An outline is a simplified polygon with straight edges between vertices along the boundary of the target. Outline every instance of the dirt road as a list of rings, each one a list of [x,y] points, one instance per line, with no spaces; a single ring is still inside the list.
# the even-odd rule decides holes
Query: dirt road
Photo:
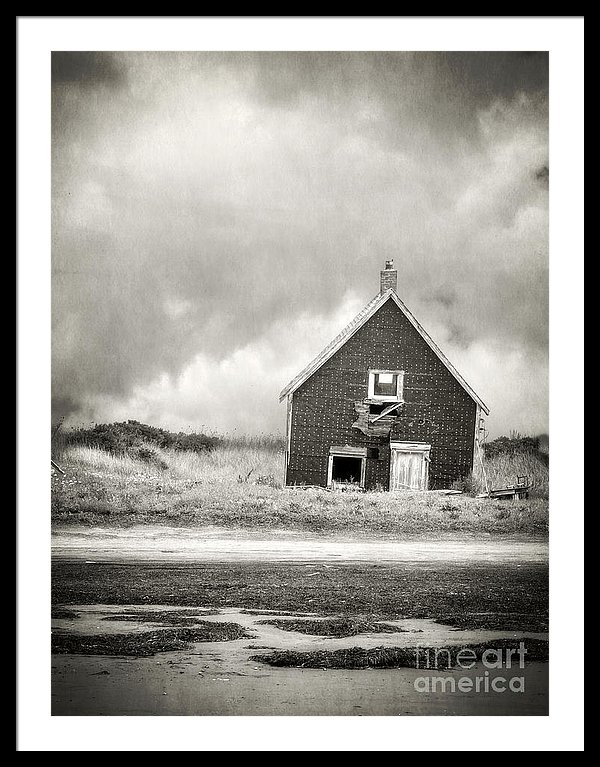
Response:
[[[269,535],[241,530],[229,530],[218,528],[193,529],[158,526],[146,526],[123,529],[67,527],[54,530],[52,537],[52,553],[54,558],[102,561],[143,560],[203,562],[236,562],[251,561],[274,562],[296,561],[379,562],[536,562],[543,563],[548,560],[548,545],[546,541],[533,539],[461,538],[393,540],[328,537],[286,531]]]

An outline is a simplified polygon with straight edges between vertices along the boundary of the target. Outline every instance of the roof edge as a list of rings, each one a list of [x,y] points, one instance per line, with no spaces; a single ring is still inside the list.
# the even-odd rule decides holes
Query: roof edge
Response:
[[[375,296],[343,330],[296,376],[284,387],[279,396],[279,403],[292,394],[347,342],[384,303],[391,298],[401,311],[448,370],[472,399],[479,405],[487,416],[490,412],[488,407],[452,364],[398,296],[392,288]]]
[[[357,332],[362,326],[383,304],[390,296],[392,289],[376,296],[367,304],[361,310],[323,349],[320,353],[309,362],[282,390],[279,397],[279,402],[292,393],[311,376]]]
[[[486,415],[489,415],[490,410],[486,404],[458,371],[445,355],[439,347],[406,306],[394,291],[389,291],[396,304],[417,331],[444,365],[472,399],[479,405]]]

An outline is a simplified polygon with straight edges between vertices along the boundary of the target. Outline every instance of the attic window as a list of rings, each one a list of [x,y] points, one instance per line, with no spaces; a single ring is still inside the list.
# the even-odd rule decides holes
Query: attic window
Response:
[[[390,402],[403,402],[403,385],[404,371],[374,370],[369,370],[368,394],[368,398]]]

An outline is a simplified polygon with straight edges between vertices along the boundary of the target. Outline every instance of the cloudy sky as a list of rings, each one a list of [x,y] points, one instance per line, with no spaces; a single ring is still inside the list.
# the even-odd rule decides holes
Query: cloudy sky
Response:
[[[534,434],[548,430],[548,57],[533,53],[57,53],[52,56],[53,169],[53,415],[75,423],[132,418],[167,428],[283,433],[286,414],[277,393],[378,291],[379,269],[392,257],[399,272],[399,295],[492,410],[487,423],[492,437],[514,429]]]

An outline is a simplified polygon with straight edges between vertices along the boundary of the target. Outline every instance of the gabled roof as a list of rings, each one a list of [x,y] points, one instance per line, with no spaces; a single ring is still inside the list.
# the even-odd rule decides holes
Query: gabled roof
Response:
[[[383,293],[379,294],[363,308],[349,324],[282,390],[279,401],[290,395],[307,380],[329,359],[391,298],[407,319],[444,365],[473,400],[481,407],[485,414],[489,415],[489,409],[486,405],[450,362],[397,295],[393,289],[389,289]]]

